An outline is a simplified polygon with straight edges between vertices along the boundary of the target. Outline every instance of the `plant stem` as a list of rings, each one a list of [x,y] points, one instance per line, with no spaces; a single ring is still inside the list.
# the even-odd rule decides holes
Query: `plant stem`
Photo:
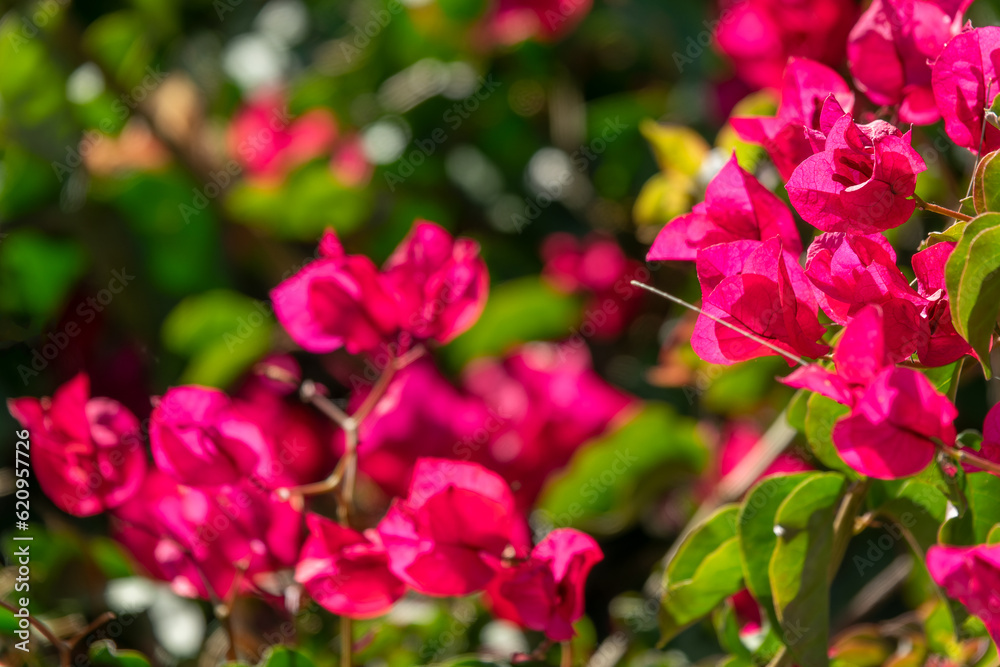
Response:
[[[745,330],[723,319],[706,312],[702,309],[666,292],[632,279],[632,285],[646,290],[702,315],[713,321],[730,329],[758,343],[767,347],[775,352],[800,365],[805,366],[809,364],[807,360],[792,353],[751,332]]]
[[[942,450],[954,459],[959,463],[966,461],[985,471],[987,471],[996,475],[1000,475],[1000,463],[991,461],[971,452],[967,449],[949,447],[945,446]]]
[[[570,641],[565,641],[561,643],[560,667],[572,667],[573,661],[572,645]]]
[[[69,667],[71,663],[71,650],[70,646],[57,637],[46,624],[29,614],[28,622],[36,628],[58,651],[60,658],[60,667]],[[18,609],[4,601],[0,599],[0,605],[14,614],[18,614]]]
[[[914,194],[912,199],[916,202],[916,206],[920,209],[936,213],[961,221],[971,221],[972,217],[957,211],[952,210],[935,204],[929,203],[923,200],[918,195]]]
[[[341,667],[352,667],[352,650],[353,646],[352,629],[352,619],[346,616],[340,616],[341,647]]]

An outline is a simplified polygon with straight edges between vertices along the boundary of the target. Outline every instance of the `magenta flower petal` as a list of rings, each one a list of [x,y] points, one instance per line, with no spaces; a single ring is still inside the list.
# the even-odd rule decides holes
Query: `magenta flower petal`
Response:
[[[307,515],[309,534],[302,549],[295,572],[295,580],[304,585],[306,592],[322,606],[333,613],[358,619],[371,618],[385,614],[405,592],[406,586],[388,569],[388,557],[377,532],[371,531],[363,535],[318,515]]]
[[[973,614],[982,619],[993,641],[1000,642],[1000,616],[997,612],[1000,607],[1000,545],[977,545],[972,547],[952,546],[932,546],[927,553],[927,568],[935,582],[944,589],[947,595],[961,602]]]
[[[1000,27],[990,26],[963,31],[948,42],[934,63],[932,70],[932,86],[935,100],[944,120],[946,131],[954,142],[974,152],[978,151],[982,136],[984,111],[1000,91],[997,81],[997,72],[994,58],[1000,43]],[[987,123],[985,130],[984,153],[1000,148],[1000,130]],[[990,92],[987,100],[987,88]]]
[[[740,167],[734,154],[707,186],[705,201],[688,214],[680,216],[671,221],[661,230],[647,256],[647,260],[691,260],[697,257],[698,250],[714,245],[742,240],[765,241],[774,237],[779,238],[785,249],[796,255],[801,252],[802,246],[792,215],[785,205],[753,176]]]
[[[150,439],[153,456],[160,470],[187,484],[213,486],[236,483],[253,474],[266,474],[272,460],[272,449],[258,425],[239,413],[228,396],[220,390],[194,386],[171,388],[159,401],[151,416]]]
[[[145,450],[141,442],[139,421],[127,408],[112,399],[100,397],[91,398],[89,377],[81,373],[57,389],[51,400],[30,398],[9,399],[7,404],[11,415],[30,433],[32,469],[46,495],[61,509],[76,516],[89,516],[119,506],[136,493],[143,483],[147,467]]]
[[[871,384],[854,407],[850,415],[836,424],[833,431],[833,442],[844,461],[860,473],[880,479],[895,479],[912,475],[921,471],[934,459],[937,440],[948,446],[955,443],[954,420],[958,412],[948,399],[937,392],[926,376],[911,368],[897,367],[884,370]]]
[[[584,614],[584,586],[587,576],[594,565],[603,559],[603,553],[592,537],[573,529],[556,529],[550,533],[535,547],[527,560],[521,563],[501,566],[487,589],[487,598],[494,616],[514,622],[523,628],[544,632],[551,641],[569,641],[575,634],[571,625]]]
[[[477,464],[443,459],[420,459],[415,466],[409,494],[405,500],[397,500],[377,527],[388,554],[390,571],[418,592],[435,596],[453,596],[466,595],[484,588],[493,576],[493,568],[508,547],[520,554],[527,553],[528,535],[523,517],[517,512],[511,491],[501,477]]]
[[[711,363],[729,364],[757,357],[776,354],[769,347],[739,332],[746,331],[794,354],[812,357],[822,356],[829,348],[818,342],[825,330],[818,320],[818,307],[811,288],[801,268],[781,247],[776,237],[764,243],[743,241],[711,247],[699,255],[698,271],[704,297],[702,307],[706,314],[739,327],[737,331],[704,315],[699,317],[692,335],[692,347],[701,358]]]

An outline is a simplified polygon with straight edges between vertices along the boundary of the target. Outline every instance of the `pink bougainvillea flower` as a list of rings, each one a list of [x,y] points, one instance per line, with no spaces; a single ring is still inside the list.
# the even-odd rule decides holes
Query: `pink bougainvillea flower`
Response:
[[[642,290],[630,284],[631,278],[642,279],[649,272],[641,263],[629,258],[615,240],[603,234],[592,234],[582,240],[568,233],[558,232],[548,236],[543,243],[540,253],[545,261],[543,276],[559,290],[567,293],[586,292],[589,297],[584,309],[584,323],[581,327],[581,334],[601,341],[617,337],[639,313],[642,303]]]
[[[572,529],[556,529],[550,533],[536,546],[525,561],[514,564],[504,561],[487,589],[487,599],[494,615],[524,628],[543,632],[551,641],[568,641],[574,636],[573,623],[584,615],[584,585],[591,568],[603,559],[603,553],[593,537]]]
[[[302,550],[295,572],[295,580],[303,585],[307,593],[322,606],[335,614],[357,619],[371,618],[385,614],[405,592],[406,586],[388,569],[388,558],[377,531],[369,530],[362,534],[319,515],[311,514],[306,517],[309,533]]]
[[[1000,91],[997,76],[996,58],[1000,56],[1000,27],[991,26],[975,29],[968,28],[950,40],[941,52],[932,68],[932,88],[937,106],[944,120],[946,132],[955,143],[977,153],[982,137],[984,153],[1000,148],[1000,130],[987,122],[983,136],[984,109],[989,106]]]
[[[374,167],[368,160],[365,154],[360,136],[356,134],[342,136],[337,142],[330,163],[330,169],[340,182],[350,187],[362,187],[370,182]]]
[[[891,349],[893,328],[887,323],[883,307],[873,304],[860,309],[847,325],[833,354],[836,374],[814,364],[799,368],[781,380],[784,384],[813,391],[845,405],[854,406],[882,371],[890,368],[902,358]]]
[[[823,148],[826,132],[837,118],[853,111],[854,96],[847,84],[832,68],[804,58],[791,58],[785,68],[781,86],[781,98],[775,117],[738,117],[730,119],[732,127],[743,140],[764,146],[782,177],[787,180],[802,161]]]
[[[459,458],[469,459],[474,451],[470,447],[484,448],[491,431],[495,431],[502,419],[475,397],[466,395],[447,380],[431,359],[422,356],[395,374],[387,389],[370,414],[360,425],[359,470],[389,495],[406,496],[414,464],[422,457]],[[370,393],[370,386],[352,393],[350,405],[352,410],[357,410]],[[341,433],[338,437],[338,448],[343,451],[343,437]]]
[[[32,470],[46,495],[61,509],[76,516],[87,516],[99,513],[122,504],[142,486],[146,468],[146,459],[139,435],[140,425],[135,416],[117,401],[101,397],[90,398],[90,383],[87,374],[81,373],[56,390],[52,398],[37,399],[28,397],[7,400],[8,410],[30,434]]]
[[[523,512],[528,513],[551,474],[567,465],[574,454],[584,443],[626,422],[637,400],[606,382],[592,367],[588,347],[581,342],[571,341],[563,344],[530,343],[514,351],[504,359],[478,359],[469,364],[463,374],[463,387],[484,401],[487,418],[465,437],[455,455],[468,457],[499,473],[514,487],[517,506]],[[616,470],[626,469],[635,453],[625,449],[615,461]]]
[[[782,248],[778,237],[765,241],[737,241],[708,247],[698,254],[697,271],[703,294],[702,308],[706,313],[751,333],[790,353],[813,358],[821,356],[830,349],[819,341],[826,329],[818,322],[818,307],[812,288],[794,257]],[[758,357],[777,354],[770,348],[702,314],[698,318],[692,337],[692,347],[701,358],[709,363],[730,364]]]
[[[858,88],[877,105],[899,106],[899,118],[903,123],[932,124],[940,118],[931,87],[931,65],[949,40],[961,30],[962,16],[973,0],[874,0],[850,32],[847,49],[850,69]]]
[[[989,461],[1000,464],[1000,403],[990,409],[984,421],[980,446],[977,455]],[[962,466],[966,472],[975,472],[982,471],[979,467],[967,462],[963,462]]]
[[[311,262],[300,271],[277,286],[271,293],[275,315],[292,338],[307,351],[319,353],[328,352],[344,347],[351,353],[376,350],[398,330],[397,304],[385,288],[382,278],[369,258],[359,255],[346,255],[333,231],[328,230],[319,244],[321,257]]]
[[[186,484],[200,486],[213,486],[237,483],[248,476],[266,476],[271,464],[272,450],[259,426],[239,412],[228,395],[217,389],[195,386],[183,386],[170,389],[157,403],[151,415],[150,440],[153,457],[159,469]]]
[[[734,153],[726,164],[707,186],[705,200],[695,206],[691,213],[682,215],[670,221],[659,233],[647,255],[647,260],[695,260],[700,249],[717,244],[740,240],[766,241],[776,236],[786,250],[796,255],[803,250],[791,211],[753,176],[741,168]]]
[[[862,307],[869,304],[882,304],[891,319],[898,309],[907,325],[915,330],[918,317],[918,305],[924,302],[897,266],[895,251],[882,234],[860,235],[834,232],[817,235],[808,249],[805,272],[814,287],[819,305],[830,318],[839,324],[847,324]]]
[[[804,57],[836,67],[842,60],[847,36],[857,16],[857,6],[849,0],[724,0],[720,5],[721,14],[716,36],[719,49],[731,59],[738,76],[754,87],[779,87],[783,71],[790,57]]]
[[[926,300],[921,313],[924,330],[917,349],[918,358],[923,365],[931,367],[943,366],[953,362],[968,354],[973,354],[971,347],[956,331],[952,323],[950,304],[946,290],[944,270],[947,260],[955,246],[954,243],[941,242],[933,245],[915,254],[911,261],[917,281],[919,295]]]
[[[760,606],[747,589],[741,591],[730,598],[736,617],[738,623],[740,627],[739,632],[741,636],[755,634],[761,630],[763,626],[763,619]]]
[[[541,41],[552,41],[571,31],[590,11],[593,0],[495,0],[495,6],[487,18],[487,30],[493,41],[506,45],[514,44],[530,39]]]
[[[870,234],[899,226],[908,220],[915,208],[914,195],[917,174],[927,169],[926,165],[910,144],[910,132],[904,133],[882,120],[859,127],[847,113],[837,120],[828,133],[824,150],[804,160],[793,172],[786,185],[791,203],[807,222],[825,231]]]
[[[270,450],[271,464],[258,481],[268,488],[290,487],[317,482],[331,473],[336,463],[333,440],[336,429],[331,421],[313,408],[302,403],[295,392],[301,371],[294,359],[287,355],[276,355],[259,362],[258,367],[278,368],[289,377],[289,381],[278,381],[259,373],[252,374],[233,395],[233,401],[238,413],[258,425]]]
[[[957,411],[948,398],[938,393],[928,378],[917,370],[905,367],[891,367],[880,372],[853,406],[851,413],[836,424],[832,433],[833,442],[842,459],[854,469],[862,474],[879,479],[897,479],[918,473],[933,461],[939,443],[954,445],[956,436],[954,421]]]
[[[502,555],[511,547],[516,556],[526,555],[530,544],[526,522],[516,509],[511,489],[501,477],[477,464],[451,460],[426,458],[419,460],[415,466],[408,496],[405,500],[397,499],[377,527],[389,557],[390,570],[414,590],[431,596],[461,596],[483,589],[491,579]]]
[[[479,254],[479,245],[474,240],[463,238],[454,239],[447,231],[432,222],[417,220],[408,235],[399,245],[383,267],[384,283],[397,301],[403,329],[419,339],[430,339],[445,343],[467,330],[479,318],[487,299],[489,279],[485,264]]]
[[[927,568],[935,582],[944,589],[947,595],[961,602],[973,614],[981,619],[994,642],[1000,643],[1000,576],[1000,545],[984,545],[971,546],[932,546],[927,553]]]
[[[333,146],[338,134],[337,123],[332,114],[324,109],[312,109],[294,120],[289,117],[284,95],[276,91],[268,91],[257,96],[235,115],[229,128],[228,141],[231,154],[242,163],[251,176],[266,179],[273,179],[282,177],[295,167],[310,160],[328,154]]]
[[[280,600],[283,591],[282,578],[278,573],[295,566],[302,540],[301,513],[288,502],[283,502],[248,483],[209,489],[184,486],[158,470],[149,475],[138,493],[114,512],[114,535],[153,577],[170,583],[174,591],[180,595],[205,599],[225,599],[239,581],[239,592],[263,594]]]

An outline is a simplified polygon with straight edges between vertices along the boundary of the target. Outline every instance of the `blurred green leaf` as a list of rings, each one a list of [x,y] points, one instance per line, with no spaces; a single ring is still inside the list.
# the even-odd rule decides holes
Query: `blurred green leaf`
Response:
[[[90,656],[91,664],[95,667],[151,667],[148,659],[137,651],[117,649],[112,642],[101,640],[91,645]]]
[[[315,667],[315,663],[308,657],[304,654],[290,647],[282,646],[276,646],[271,649],[266,660],[262,661],[262,667]]]
[[[640,412],[623,424],[580,448],[562,475],[555,475],[544,488],[538,504],[538,511],[549,517],[557,527],[572,526],[594,532],[615,533],[635,519],[645,502],[651,502],[672,484],[703,469],[708,453],[696,433],[694,420],[676,414],[671,406],[656,402],[646,402]]]
[[[491,288],[490,297],[480,318],[473,327],[446,346],[442,351],[449,365],[458,370],[475,357],[500,355],[518,345],[529,341],[562,339],[574,335],[573,329],[581,316],[579,300],[557,291],[537,275],[508,281]]]
[[[165,319],[162,332],[163,344],[171,351],[190,358],[190,362],[180,379],[181,383],[200,384],[225,388],[269,350],[274,322],[270,304],[227,290],[220,289],[189,297],[180,302]]]
[[[87,264],[87,258],[82,247],[74,239],[52,237],[30,228],[14,230],[0,241],[0,282],[5,286],[0,292],[0,310],[9,314],[27,315],[37,329],[56,316],[65,303],[74,286],[84,274]]]

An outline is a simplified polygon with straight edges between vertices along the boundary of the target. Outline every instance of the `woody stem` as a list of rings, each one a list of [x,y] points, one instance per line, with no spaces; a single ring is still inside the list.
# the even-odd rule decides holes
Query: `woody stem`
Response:
[[[1000,464],[984,458],[965,449],[961,449],[944,446],[943,451],[959,463],[966,461],[981,469],[1000,476]]]
[[[957,211],[924,201],[914,193],[913,198],[918,208],[943,215],[957,220],[964,221],[972,220],[972,217]]]
[[[32,625],[58,650],[60,657],[60,667],[69,667],[70,663],[70,647],[60,639],[42,622],[29,614],[28,622]],[[0,599],[0,606],[8,610],[15,615],[19,612],[17,608]]]

